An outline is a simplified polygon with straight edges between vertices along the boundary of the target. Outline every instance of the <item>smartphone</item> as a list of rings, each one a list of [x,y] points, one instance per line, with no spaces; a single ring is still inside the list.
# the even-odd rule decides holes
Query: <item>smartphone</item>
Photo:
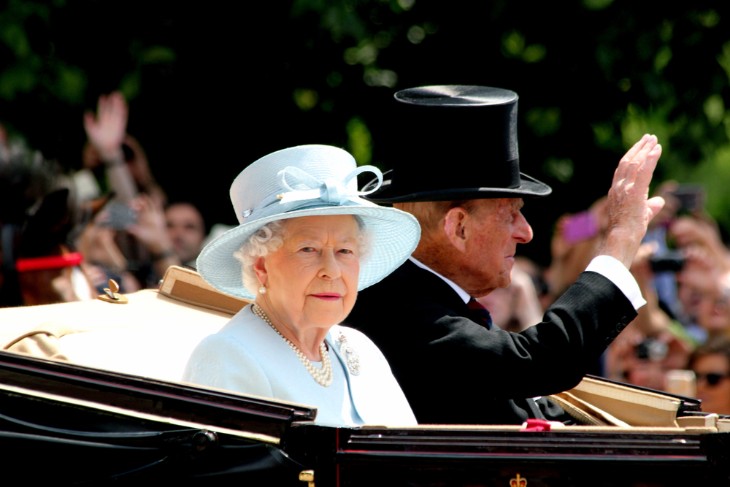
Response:
[[[680,184],[672,193],[679,203],[678,213],[684,213],[695,214],[703,210],[705,203],[705,191],[702,185],[696,184]]]
[[[107,218],[100,223],[100,225],[110,227],[116,230],[125,230],[131,225],[135,224],[137,220],[137,216],[134,210],[122,203],[117,201],[110,201],[105,207],[108,213]]]
[[[592,238],[598,234],[598,225],[595,217],[593,213],[589,211],[584,211],[568,216],[562,227],[563,238],[569,243],[575,243]]]

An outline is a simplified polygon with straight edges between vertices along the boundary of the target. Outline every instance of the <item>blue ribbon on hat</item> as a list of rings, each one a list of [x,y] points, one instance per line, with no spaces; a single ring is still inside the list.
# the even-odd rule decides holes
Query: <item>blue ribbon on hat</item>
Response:
[[[278,201],[282,204],[308,200],[320,200],[326,203],[340,205],[349,199],[366,195],[375,191],[382,185],[383,177],[382,172],[375,166],[368,165],[359,167],[352,171],[342,180],[331,178],[320,180],[298,167],[288,166],[277,173],[280,182],[280,186],[286,190],[275,194],[264,199],[257,209],[264,208]],[[350,191],[347,186],[351,180],[364,172],[370,172],[376,175],[377,185],[370,185],[367,191],[356,190],[355,192]],[[244,219],[254,212],[253,208],[243,212]]]

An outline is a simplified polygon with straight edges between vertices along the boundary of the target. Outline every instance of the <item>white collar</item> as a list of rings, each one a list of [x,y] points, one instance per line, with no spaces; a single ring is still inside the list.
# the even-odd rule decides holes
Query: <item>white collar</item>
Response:
[[[432,273],[437,276],[450,286],[462,299],[465,304],[471,299],[471,296],[459,286],[455,283],[449,279],[430,268],[410,255],[409,260],[419,267]]]

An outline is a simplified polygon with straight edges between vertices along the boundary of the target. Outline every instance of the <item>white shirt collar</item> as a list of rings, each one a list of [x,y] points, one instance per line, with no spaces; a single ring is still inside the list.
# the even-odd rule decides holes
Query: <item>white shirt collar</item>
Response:
[[[409,260],[419,267],[432,273],[436,275],[450,286],[462,299],[466,303],[471,299],[470,295],[455,283],[427,266],[410,255]]]

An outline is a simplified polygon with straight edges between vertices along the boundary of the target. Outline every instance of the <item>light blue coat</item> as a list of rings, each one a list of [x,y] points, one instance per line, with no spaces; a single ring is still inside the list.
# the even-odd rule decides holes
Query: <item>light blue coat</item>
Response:
[[[331,328],[326,338],[333,368],[333,383],[327,388],[316,383],[289,345],[267,324],[253,313],[250,305],[242,309],[218,332],[203,339],[193,351],[185,369],[183,380],[198,385],[298,403],[318,408],[315,422],[334,426],[369,425],[408,426],[417,424],[415,417],[383,354],[370,339],[357,330],[348,327],[336,325]],[[348,368],[346,358],[340,348],[341,334],[359,359],[359,374],[355,375]]]

